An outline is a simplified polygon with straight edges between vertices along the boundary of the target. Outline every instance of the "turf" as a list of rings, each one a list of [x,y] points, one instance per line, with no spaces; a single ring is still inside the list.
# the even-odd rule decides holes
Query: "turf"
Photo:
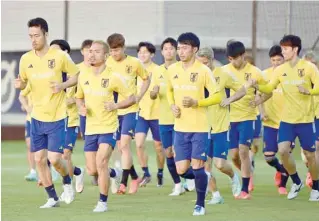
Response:
[[[99,195],[98,188],[90,185],[90,177],[86,175],[84,192],[77,195],[75,200],[71,205],[61,204],[61,208],[45,209],[37,208],[46,201],[46,194],[43,188],[37,187],[35,183],[24,181],[24,176],[28,173],[24,142],[14,142],[2,142],[2,221],[9,221],[85,221],[97,221],[101,220],[118,221],[150,221],[205,220],[228,221],[289,221],[293,220],[314,221],[319,221],[319,203],[308,202],[310,189],[304,188],[297,199],[289,201],[283,196],[278,195],[273,180],[274,170],[263,161],[261,153],[257,158],[256,165],[255,190],[252,195],[253,199],[249,201],[237,201],[233,199],[228,178],[219,172],[215,172],[219,188],[225,199],[225,205],[206,205],[207,216],[201,217],[193,217],[192,212],[194,204],[195,193],[191,192],[179,197],[168,197],[172,189],[172,182],[166,167],[164,172],[165,184],[162,188],[156,188],[156,167],[154,150],[151,143],[147,143],[148,148],[150,167],[154,180],[145,188],[140,189],[136,195],[109,195],[109,211],[101,214],[96,214],[92,212]],[[73,158],[76,165],[84,166],[83,142],[78,142]],[[299,173],[304,180],[306,174],[306,169],[300,159],[298,147],[294,152]],[[61,181],[57,181],[56,186],[57,192],[61,193]],[[291,180],[287,186],[291,186]],[[136,166],[141,174],[140,168]]]

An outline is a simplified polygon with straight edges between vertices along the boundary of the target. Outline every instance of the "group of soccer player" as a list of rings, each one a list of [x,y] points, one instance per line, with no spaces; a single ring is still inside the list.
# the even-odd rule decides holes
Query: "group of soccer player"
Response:
[[[53,40],[49,46],[47,39],[49,26],[43,18],[35,18],[28,22],[29,34],[33,49],[21,57],[18,77],[14,83],[15,87],[22,90],[19,98],[23,108],[28,113],[26,131],[27,142],[30,150],[28,154],[31,171],[26,180],[37,180],[45,189],[50,199],[40,208],[58,207],[60,202],[71,203],[76,195],[71,181],[74,175],[76,192],[81,193],[83,189],[84,170],[73,165],[71,155],[80,129],[83,138],[87,173],[92,177],[92,184],[98,185],[100,194],[94,212],[106,212],[109,187],[112,186],[112,192],[119,194],[135,194],[139,187],[147,186],[151,181],[145,142],[149,129],[153,137],[158,170],[157,175],[157,187],[163,186],[163,172],[165,161],[169,172],[175,185],[170,196],[179,196],[187,190],[196,190],[197,196],[193,215],[205,215],[205,196],[211,191],[210,204],[220,204],[224,201],[217,187],[216,180],[211,172],[213,163],[216,168],[229,177],[235,199],[250,199],[253,188],[254,156],[257,150],[262,121],[263,131],[264,155],[267,163],[276,169],[275,181],[279,194],[287,194],[288,199],[295,199],[304,185],[297,172],[292,155],[295,139],[299,138],[303,156],[309,170],[307,184],[312,188],[309,201],[319,201],[319,95],[319,73],[314,56],[298,58],[302,47],[300,37],[293,35],[287,35],[282,38],[279,45],[273,46],[269,52],[271,67],[262,72],[250,62],[246,55],[245,46],[239,41],[233,40],[227,41],[226,54],[230,64],[215,68],[213,50],[209,47],[200,48],[200,40],[193,32],[182,33],[177,40],[168,37],[162,43],[160,48],[165,62],[159,66],[152,61],[157,48],[147,40],[138,44],[137,51],[138,58],[125,54],[125,37],[116,33],[109,36],[106,41],[96,40],[84,40],[81,49],[84,61],[76,66],[69,55],[71,48],[65,40]],[[61,175],[63,182],[63,192],[58,198],[49,168],[53,167]],[[138,176],[133,163],[131,145],[133,138],[136,143],[136,150],[139,163],[144,173],[142,177]],[[235,167],[240,171],[242,179],[227,159],[228,152]],[[289,193],[285,190],[289,176],[293,183]],[[111,169],[110,164],[112,154],[115,162],[115,167]],[[132,180],[128,186],[129,176]],[[278,151],[280,160],[276,156]]]

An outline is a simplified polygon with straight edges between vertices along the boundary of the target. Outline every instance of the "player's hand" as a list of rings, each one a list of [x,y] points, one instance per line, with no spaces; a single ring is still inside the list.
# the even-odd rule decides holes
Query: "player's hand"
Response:
[[[154,86],[152,91],[156,93],[157,95],[159,93],[160,87],[159,85],[156,85]]]
[[[62,91],[63,90],[64,90],[62,83],[58,83],[57,81],[50,81],[50,86],[53,92],[54,93],[58,93]]]
[[[261,120],[263,121],[267,121],[269,119],[267,113],[263,112],[261,112],[260,115]]]
[[[193,99],[192,98],[187,96],[188,97],[184,97],[182,103],[183,103],[183,107],[187,108],[191,107],[195,107],[198,106],[197,100]]]
[[[249,102],[249,104],[250,106],[255,108],[256,107],[262,103],[262,101],[261,96],[257,95],[256,95],[254,99]]]
[[[180,118],[181,114],[181,110],[178,106],[174,105],[173,106],[172,104],[171,109],[175,118]]]
[[[79,110],[79,114],[82,116],[86,116],[87,114],[87,109],[84,105],[80,107]]]
[[[247,84],[248,86],[256,88],[258,84],[257,85],[257,80],[250,78],[249,78],[247,82]]]
[[[20,75],[18,75],[18,76],[14,81],[14,87],[17,89],[21,89],[21,90],[25,88],[26,87],[26,83],[21,80]]]
[[[26,110],[22,104],[21,106],[21,110],[24,112],[26,112]]]
[[[113,102],[105,102],[104,104],[104,108],[108,111],[110,112],[118,109],[117,106],[117,104]]]
[[[150,95],[151,99],[156,99],[159,92],[160,87],[157,85],[154,86],[152,91],[150,91]]]
[[[31,114],[32,110],[32,106],[27,106],[26,111],[28,114]]]
[[[231,99],[229,98],[225,98],[220,104],[221,107],[226,107],[230,105],[231,103]]]
[[[310,95],[310,94],[309,90],[305,88],[305,87],[301,85],[297,85],[298,89],[300,93],[306,95]]]
[[[66,101],[67,106],[72,106],[70,105],[75,104],[75,102],[74,98],[67,98]]]

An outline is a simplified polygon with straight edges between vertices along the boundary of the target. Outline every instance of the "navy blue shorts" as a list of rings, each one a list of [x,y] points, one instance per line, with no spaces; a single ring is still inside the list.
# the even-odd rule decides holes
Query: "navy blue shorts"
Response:
[[[316,136],[316,140],[319,141],[319,119],[315,119],[315,127],[316,131],[315,136]]]
[[[80,128],[81,136],[84,140],[85,139],[85,135],[86,123],[86,116],[81,116],[80,114]]]
[[[32,118],[31,121],[31,129],[32,127],[30,139],[31,137],[31,152],[35,152],[39,151],[43,149],[47,149],[49,151],[54,152],[63,153],[63,148],[65,141],[66,123],[66,119],[64,119],[54,122],[43,122]]]
[[[135,134],[138,133],[143,133],[147,135],[149,129],[151,130],[154,142],[155,141],[159,141],[160,143],[160,136],[158,120],[145,120],[143,117],[139,116],[137,121],[135,130]]]
[[[160,135],[161,141],[164,149],[166,149],[173,146],[174,139],[175,133],[174,129],[174,125],[159,125]]]
[[[116,144],[116,133],[110,133],[106,134],[89,135],[85,135],[85,140],[84,151],[87,152],[97,152],[100,144],[107,144],[111,146],[114,150],[114,148]]]
[[[124,135],[128,135],[134,138],[135,130],[136,125],[137,121],[138,114],[136,113],[129,113],[125,115],[120,115],[118,116],[119,124],[119,128],[117,132],[116,139],[119,140],[122,134]]]
[[[30,138],[30,137],[31,131],[30,133],[31,127],[31,122],[30,121],[26,121],[25,126],[25,138]]]
[[[175,159],[176,163],[178,161],[196,159],[206,161],[206,153],[207,147],[209,144],[209,133],[201,132],[195,133],[194,131],[193,133],[181,132],[176,131],[175,133],[174,146],[175,155]]]
[[[280,125],[278,133],[278,143],[289,141],[290,142],[294,142],[297,136],[299,140],[301,147],[305,150],[310,151],[308,152],[313,152],[316,150],[315,145],[315,123],[308,123],[290,124],[292,123],[281,122]]]
[[[210,144],[209,146],[208,144],[207,155],[208,157],[212,158],[216,158],[227,159],[228,151],[230,143],[229,131],[219,133],[211,134],[211,139],[209,140]]]
[[[253,139],[254,129],[254,125],[253,127],[254,121],[252,120],[248,120],[250,121],[236,122],[231,122],[230,137],[230,145],[229,149],[232,149],[239,148],[239,144],[245,145],[249,147],[250,148]]]
[[[254,122],[254,138],[253,136],[254,140],[256,138],[260,138],[261,134],[262,123],[261,120],[260,115],[258,115],[256,120]]]
[[[75,145],[77,138],[79,130],[79,127],[67,127],[66,136],[64,147],[66,149],[68,149],[72,151],[74,146],[75,146]]]

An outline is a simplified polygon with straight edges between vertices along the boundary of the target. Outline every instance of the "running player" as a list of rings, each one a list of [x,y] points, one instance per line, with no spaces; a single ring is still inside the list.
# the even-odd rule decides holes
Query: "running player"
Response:
[[[63,147],[65,139],[65,127],[66,113],[65,94],[64,89],[77,85],[78,69],[67,53],[49,47],[47,40],[48,32],[48,24],[43,18],[35,18],[28,21],[29,34],[32,44],[33,50],[26,53],[21,57],[19,72],[20,77],[15,80],[15,88],[24,89],[28,83],[30,85],[33,105],[31,116],[31,151],[35,153],[35,159],[39,176],[49,197],[48,201],[39,208],[49,208],[59,206],[58,198],[55,190],[47,163],[48,158],[51,163],[61,175],[63,178],[63,187],[65,195],[65,203],[71,203],[74,199],[74,192],[68,170],[62,159]],[[62,71],[70,75],[70,79],[63,83]]]
[[[147,72],[140,61],[136,58],[125,54],[125,38],[120,34],[115,33],[108,37],[107,42],[110,47],[110,56],[107,60],[107,66],[110,67],[113,72],[118,73],[127,84],[130,92],[135,94],[137,89],[137,78],[140,77],[143,81],[140,92],[137,96],[137,101],[139,102],[147,91],[150,84],[150,79]],[[120,140],[121,161],[122,161],[123,174],[121,184],[117,194],[125,194],[129,175],[131,175],[132,181],[130,185],[129,193],[132,194],[136,193],[139,185],[139,179],[134,167],[131,149],[131,141],[134,135],[134,131],[136,126],[138,108],[138,104],[131,105],[131,107],[118,111],[120,125],[117,136],[117,140]],[[119,102],[124,99],[119,94],[118,100]]]
[[[182,177],[187,177],[189,173],[194,175],[197,195],[197,199],[193,213],[194,216],[201,215],[205,215],[205,198],[207,186],[207,176],[204,169],[206,158],[206,150],[208,143],[208,129],[209,125],[207,115],[207,106],[214,104],[220,104],[222,95],[217,90],[215,80],[211,72],[208,67],[200,63],[196,58],[196,54],[200,46],[200,42],[197,36],[192,33],[182,33],[178,39],[178,53],[181,61],[169,66],[168,71],[168,78],[167,97],[172,111],[175,118],[175,126],[174,124],[175,135],[174,146],[177,171]],[[205,100],[204,93],[205,87],[208,91],[210,96]]]
[[[78,135],[79,127],[79,117],[78,112],[75,101],[76,86],[74,86],[66,89],[66,93],[67,115],[68,115],[67,122],[67,127],[66,131],[64,149],[62,158],[66,160],[71,178],[73,178],[73,174],[75,177],[75,186],[76,192],[81,193],[84,187],[84,169],[74,166],[73,165],[71,157]],[[50,44],[50,47],[62,50],[69,54],[70,54],[71,50],[70,46],[67,41],[61,39],[57,40],[53,40]],[[62,193],[59,201],[63,201],[64,194]],[[68,79],[68,76],[65,77]]]
[[[159,124],[160,136],[162,143],[163,147],[165,151],[167,168],[170,173],[172,178],[175,185],[173,191],[169,196],[176,196],[180,195],[185,192],[185,190],[182,185],[181,180],[177,172],[175,163],[173,150],[174,134],[174,117],[170,109],[168,102],[166,93],[167,91],[167,82],[169,77],[167,71],[168,67],[176,62],[177,48],[177,41],[174,39],[169,37],[164,40],[161,45],[161,52],[164,59],[164,63],[159,68],[152,76],[152,85],[154,85],[150,94],[151,99],[159,99],[160,103],[159,114]]]
[[[139,103],[139,114],[135,130],[135,138],[137,151],[137,155],[141,166],[144,173],[140,186],[146,186],[151,180],[151,175],[148,168],[148,157],[147,153],[145,149],[145,140],[149,129],[151,130],[154,142],[154,145],[156,153],[156,157],[158,169],[157,176],[157,186],[159,187],[163,185],[163,169],[165,161],[165,158],[160,138],[158,121],[159,115],[159,98],[152,100],[150,97],[150,93],[152,86],[151,86],[146,93]],[[152,58],[154,57],[156,50],[155,46],[148,42],[140,42],[137,49],[138,57],[141,61],[148,72],[151,79],[151,85],[154,85],[153,77],[159,66],[152,62]],[[142,83],[142,81],[140,78],[137,79],[138,93]]]
[[[242,176],[242,193],[236,198],[241,199],[249,199],[251,198],[248,187],[249,185],[251,173],[251,165],[249,155],[249,150],[253,140],[254,129],[253,125],[257,115],[255,107],[249,106],[251,100],[253,100],[255,96],[255,89],[250,88],[245,96],[238,101],[231,104],[230,107],[230,120],[231,124],[230,135],[230,152],[235,166],[241,170]],[[243,85],[247,83],[250,78],[256,79],[260,83],[267,83],[262,76],[262,72],[256,67],[248,63],[245,59],[245,47],[242,42],[236,41],[228,42],[227,49],[227,54],[230,64],[226,65],[222,67],[223,71],[234,77]],[[233,95],[235,91],[231,90],[231,95]]]
[[[93,212],[103,212],[107,211],[107,202],[109,186],[109,177],[116,179],[120,182],[121,171],[108,168],[109,161],[114,147],[116,143],[116,132],[119,125],[117,117],[117,109],[128,107],[135,103],[135,96],[126,89],[127,85],[117,73],[112,73],[106,65],[106,59],[109,52],[109,47],[104,41],[94,41],[89,52],[91,66],[91,71],[80,74],[76,95],[78,108],[82,116],[86,116],[85,144],[84,148],[87,168],[90,175],[98,175],[98,183],[100,194],[99,200]],[[124,100],[115,105],[113,93],[115,91],[122,95]]]
[[[257,98],[258,103],[254,103],[263,105],[264,107],[263,122],[262,120],[263,127],[264,135],[263,135],[264,147],[263,151],[266,162],[277,171],[274,178],[275,184],[278,188],[278,193],[282,195],[287,195],[286,185],[288,178],[288,173],[281,163],[279,161],[276,156],[278,149],[277,137],[278,135],[278,130],[280,123],[281,115],[284,105],[284,100],[281,86],[277,86],[277,88],[273,91],[272,95],[262,94],[259,100]],[[269,55],[270,59],[271,67],[265,70],[264,71],[264,76],[268,81],[272,78],[275,68],[279,66],[284,63],[284,58],[281,51],[281,48],[278,44],[270,48]],[[260,104],[265,101],[267,101],[263,104]]]
[[[298,57],[302,47],[301,40],[298,36],[292,35],[286,35],[281,39],[280,44],[282,48],[282,53],[286,62],[282,65],[276,68],[273,74],[271,81],[266,85],[255,84],[256,89],[264,93],[271,93],[280,83],[282,88],[285,101],[278,133],[278,147],[282,163],[293,181],[293,184],[287,198],[292,199],[296,198],[303,187],[303,185],[296,170],[296,166],[290,151],[292,142],[298,137],[300,141],[300,144],[303,149],[308,162],[309,171],[311,174],[313,181],[312,192],[311,190],[309,201],[319,201],[318,168],[316,164],[315,154],[315,150],[314,115],[314,109],[313,100],[311,95],[315,95],[319,94],[319,73],[315,65]],[[313,84],[315,88],[311,89]]]
[[[211,175],[212,167],[211,165],[213,161],[216,168],[225,174],[229,176],[232,184],[232,191],[234,196],[237,197],[241,191],[241,186],[239,177],[233,170],[231,164],[227,161],[227,157],[229,142],[229,128],[230,124],[229,119],[229,112],[228,105],[246,95],[246,88],[251,86],[247,84],[244,88],[240,83],[236,81],[235,76],[231,76],[224,72],[218,67],[215,68],[213,64],[214,56],[213,50],[209,47],[204,47],[199,50],[197,54],[197,59],[202,63],[209,67],[213,72],[217,85],[223,96],[223,101],[220,106],[218,105],[209,106],[209,116],[211,135],[211,144],[208,149],[207,154],[207,159],[205,167],[208,177],[211,177],[209,184],[209,188],[212,192],[212,197],[208,204],[222,204],[224,201],[217,188],[216,179]],[[225,89],[228,88],[238,92],[233,95],[227,99]]]

